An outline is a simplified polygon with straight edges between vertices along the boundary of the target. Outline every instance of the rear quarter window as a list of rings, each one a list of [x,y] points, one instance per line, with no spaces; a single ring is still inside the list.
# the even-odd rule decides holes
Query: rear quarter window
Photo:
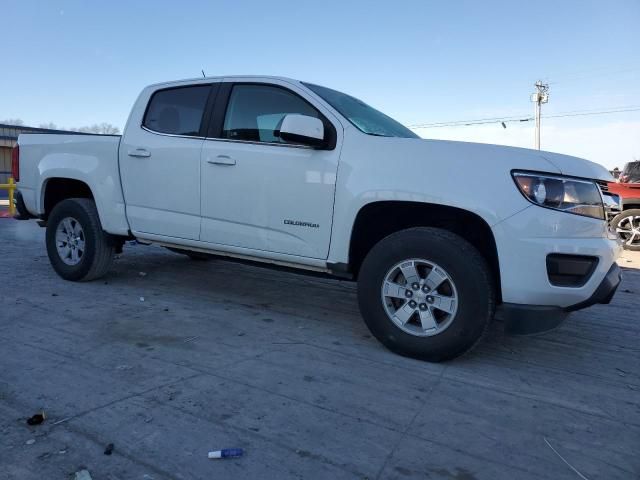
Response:
[[[197,86],[181,87],[156,91],[150,99],[143,121],[143,126],[155,132],[178,135],[191,136],[199,136],[205,107],[210,89],[210,85],[199,85]]]

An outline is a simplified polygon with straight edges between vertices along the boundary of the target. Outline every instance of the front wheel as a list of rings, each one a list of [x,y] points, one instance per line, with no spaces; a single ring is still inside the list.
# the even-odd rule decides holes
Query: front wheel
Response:
[[[381,240],[367,255],[360,270],[358,284],[358,298],[361,312],[367,325],[375,337],[391,350],[402,355],[429,361],[443,361],[463,354],[475,346],[487,330],[495,309],[495,293],[491,273],[484,259],[476,249],[464,239],[448,231],[435,228],[420,227],[397,232]]]
[[[92,200],[84,198],[74,198],[61,201],[53,209],[47,221],[46,240],[47,253],[54,270],[64,279],[74,281],[88,281],[101,277],[108,271],[114,255],[115,247],[109,235],[103,231],[95,204]]]
[[[624,211],[615,217],[611,222],[611,226],[616,232],[619,238],[622,240],[624,249],[634,251],[640,251],[640,209],[630,209]]]

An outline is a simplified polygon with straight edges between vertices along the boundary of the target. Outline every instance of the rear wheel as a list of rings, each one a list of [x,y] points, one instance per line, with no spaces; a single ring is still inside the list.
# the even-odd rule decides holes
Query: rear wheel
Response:
[[[625,249],[635,251],[640,251],[640,209],[632,209],[623,211],[612,220],[611,225],[615,230],[619,238],[623,241],[623,245]]]
[[[424,227],[409,229],[390,235],[374,246],[365,259],[360,270],[358,284],[358,294],[360,309],[368,328],[383,344],[396,353],[430,361],[443,361],[463,354],[476,345],[486,331],[495,311],[495,295],[491,273],[484,259],[475,248],[462,238],[445,230]]]
[[[49,216],[47,223],[46,240],[47,252],[51,263],[56,273],[66,280],[77,281],[87,281],[99,278],[107,272],[111,264],[114,254],[115,246],[110,236],[103,231],[95,204],[92,200],[84,198],[66,199],[56,205]]]

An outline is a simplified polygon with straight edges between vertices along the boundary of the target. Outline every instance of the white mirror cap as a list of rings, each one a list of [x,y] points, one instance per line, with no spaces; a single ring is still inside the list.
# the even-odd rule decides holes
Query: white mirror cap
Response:
[[[283,119],[280,129],[281,134],[283,133],[320,140],[324,140],[324,127],[323,123],[319,118],[298,114],[287,114]]]

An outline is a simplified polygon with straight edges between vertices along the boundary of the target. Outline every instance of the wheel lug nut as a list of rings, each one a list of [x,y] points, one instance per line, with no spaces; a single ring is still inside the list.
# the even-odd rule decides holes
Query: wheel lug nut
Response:
[[[422,290],[424,293],[428,293],[430,290],[430,288],[426,285],[425,284],[422,288]]]
[[[429,303],[433,303],[434,301],[434,297],[430,296],[428,296],[427,295],[426,300]]]
[[[407,290],[405,291],[405,295],[407,298],[411,298],[413,296],[413,292],[411,290]]]
[[[422,311],[426,311],[428,307],[427,304],[423,303],[422,302],[419,306],[419,309]]]
[[[419,283],[418,282],[414,282],[413,284],[412,282],[412,287],[414,290],[418,290],[420,287]]]
[[[417,304],[418,303],[413,300],[412,299],[409,303],[409,306],[412,308],[416,308]]]

